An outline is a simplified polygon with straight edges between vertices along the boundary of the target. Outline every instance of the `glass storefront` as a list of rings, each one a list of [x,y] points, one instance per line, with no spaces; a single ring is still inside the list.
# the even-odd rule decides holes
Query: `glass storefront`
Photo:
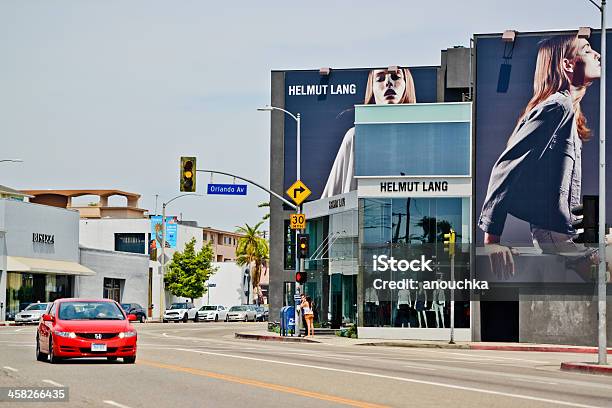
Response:
[[[7,316],[13,316],[31,303],[40,302],[49,302],[64,297],[70,297],[72,293],[74,278],[68,275],[40,274],[9,272],[7,274],[6,299],[6,312]]]
[[[360,198],[361,264],[363,272],[363,319],[362,324],[366,327],[448,328],[450,321],[450,290],[438,287],[431,288],[431,283],[469,278],[469,251],[461,251],[470,241],[470,200],[466,198],[446,198]],[[469,328],[469,293],[457,291],[455,293],[455,328]],[[444,236],[452,229],[456,231],[457,247],[451,277],[451,258],[444,248]]]

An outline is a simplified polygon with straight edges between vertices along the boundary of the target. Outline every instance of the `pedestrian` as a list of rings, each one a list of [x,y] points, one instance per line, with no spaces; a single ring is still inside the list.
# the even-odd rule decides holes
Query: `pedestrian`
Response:
[[[303,315],[306,321],[307,329],[307,335],[306,337],[310,336],[314,336],[314,325],[313,327],[314,320],[314,316],[313,305],[312,300],[310,296],[304,296],[300,307],[303,313]]]

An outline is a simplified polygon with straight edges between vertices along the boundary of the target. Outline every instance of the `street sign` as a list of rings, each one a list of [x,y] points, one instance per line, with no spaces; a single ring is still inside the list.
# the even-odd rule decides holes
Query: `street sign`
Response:
[[[311,193],[310,189],[303,183],[298,179],[286,192],[291,199],[297,204],[295,205],[300,205]]]
[[[208,184],[207,193],[214,195],[247,195],[247,184]]]
[[[216,283],[210,283],[206,286],[209,288],[213,288],[217,286]]]
[[[163,263],[162,260],[162,256],[160,255],[157,260],[161,263],[165,265],[166,264],[167,264],[170,259],[170,257],[166,254],[164,252],[163,257]]]
[[[304,214],[291,214],[290,217],[290,225],[291,229],[305,229],[306,225],[306,218]]]

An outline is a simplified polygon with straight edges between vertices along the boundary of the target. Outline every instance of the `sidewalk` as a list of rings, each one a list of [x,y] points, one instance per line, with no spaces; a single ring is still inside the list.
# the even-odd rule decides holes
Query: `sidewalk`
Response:
[[[345,337],[333,336],[295,337],[282,337],[277,333],[265,331],[251,331],[249,332],[238,332],[234,334],[236,338],[255,340],[270,341],[302,342],[349,346],[407,347],[412,348],[468,349],[477,350],[511,351],[534,352],[557,352],[574,353],[597,354],[597,348],[584,346],[542,344],[520,343],[471,342],[457,342],[454,344],[450,344],[446,341],[397,340],[369,339],[353,339]],[[612,355],[612,348],[608,348],[608,354]]]

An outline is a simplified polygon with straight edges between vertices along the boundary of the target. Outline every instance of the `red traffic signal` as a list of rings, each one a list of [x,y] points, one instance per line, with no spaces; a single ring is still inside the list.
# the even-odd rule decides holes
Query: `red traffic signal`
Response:
[[[307,281],[308,275],[307,277],[307,272],[296,272],[295,279],[297,283],[301,284],[305,284]]]

